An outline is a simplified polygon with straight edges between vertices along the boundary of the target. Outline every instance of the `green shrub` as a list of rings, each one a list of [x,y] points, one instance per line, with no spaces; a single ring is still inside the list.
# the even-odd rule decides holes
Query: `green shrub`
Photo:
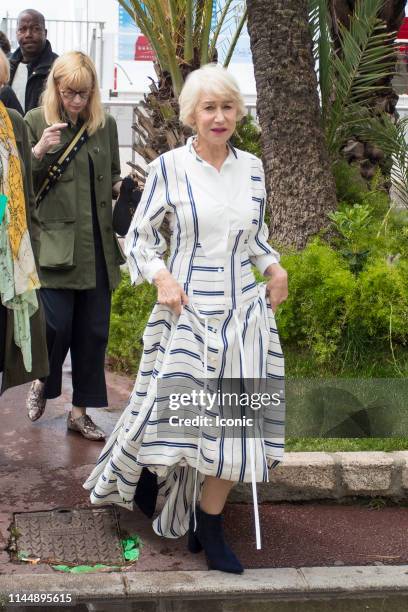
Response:
[[[383,176],[378,170],[369,185],[356,174],[356,169],[344,162],[334,165],[336,176],[337,194],[341,200],[336,211],[328,215],[332,222],[332,228],[336,231],[329,236],[330,243],[348,262],[351,271],[357,275],[373,262],[396,258],[406,259],[408,255],[408,211],[395,209],[391,202]]]
[[[372,208],[367,204],[356,204],[353,206],[343,204],[337,211],[333,212],[328,215],[332,222],[340,237],[337,241],[340,253],[348,260],[349,266],[351,271],[356,274],[360,272],[370,252],[370,248],[373,243],[373,238],[372,233],[373,223]]]
[[[123,273],[120,285],[113,293],[109,343],[108,348],[108,356],[112,366],[116,370],[132,375],[137,372],[139,361],[143,350],[142,335],[156,300],[157,291],[155,287],[146,283],[137,286],[131,285],[129,273]]]
[[[369,191],[367,183],[361,176],[359,167],[356,165],[351,165],[344,159],[335,162],[332,167],[333,174],[335,179],[337,199],[340,202],[344,202],[351,205],[358,203],[362,203],[365,194]]]
[[[405,343],[408,338],[408,261],[398,260],[391,263],[384,259],[375,259],[368,264],[366,269],[362,271],[358,279],[357,294],[353,302],[350,315],[350,325],[371,337],[383,340],[391,338],[395,342]]]
[[[367,364],[367,354],[383,353],[384,347],[388,350],[388,359],[394,359],[392,344],[406,345],[408,338],[408,264],[406,260],[396,259],[392,262],[382,255],[377,254],[372,256],[358,275],[354,275],[349,268],[349,261],[330,246],[316,239],[309,243],[301,253],[290,253],[282,257],[282,263],[289,275],[289,296],[287,301],[280,306],[278,313],[279,328],[282,340],[289,346],[308,352],[314,364],[330,366],[335,373],[340,360],[343,368],[351,363],[357,366],[363,361]]]
[[[399,210],[392,209],[388,217],[384,222],[380,230],[380,233],[386,243],[387,254],[391,256],[399,256],[401,260],[407,261],[408,257],[408,213],[407,209]]]
[[[331,359],[338,349],[344,328],[349,317],[349,311],[356,285],[356,279],[350,271],[346,261],[333,248],[315,238],[301,253],[292,253],[282,257],[282,264],[288,272],[289,280],[289,296],[286,302],[279,307],[279,328],[282,339],[291,342],[295,342],[308,348],[318,363],[323,363]]]
[[[242,150],[250,152],[260,158],[262,157],[261,140],[261,134],[260,130],[252,116],[248,114],[242,121],[238,123],[235,131],[231,139],[231,143],[236,147]]]

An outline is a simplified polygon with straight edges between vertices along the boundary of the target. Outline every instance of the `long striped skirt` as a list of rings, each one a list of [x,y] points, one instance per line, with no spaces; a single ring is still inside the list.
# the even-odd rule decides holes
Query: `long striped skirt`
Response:
[[[145,466],[158,475],[159,491],[164,497],[164,506],[152,523],[156,534],[171,538],[183,536],[187,532],[191,508],[207,475],[236,482],[268,482],[268,468],[276,467],[282,460],[284,453],[284,425],[285,415],[283,385],[284,373],[284,361],[273,312],[265,296],[265,285],[259,285],[257,298],[241,304],[234,310],[227,310],[221,305],[191,305],[184,307],[182,314],[177,318],[168,307],[156,304],[149,319],[143,338],[144,349],[137,378],[127,407],[122,414],[107,442],[94,469],[83,486],[91,491],[90,499],[93,504],[113,503],[133,510],[135,490],[142,470]],[[231,435],[230,430],[223,425],[212,425],[210,431],[204,427],[189,428],[189,435],[185,436],[169,427],[169,408],[163,404],[161,396],[164,383],[194,380],[199,384],[209,378],[222,386],[226,381],[247,379],[272,382],[281,392],[280,402],[259,409],[258,422],[262,422],[262,435],[247,435],[245,427]],[[222,415],[222,406],[217,404],[211,411]]]

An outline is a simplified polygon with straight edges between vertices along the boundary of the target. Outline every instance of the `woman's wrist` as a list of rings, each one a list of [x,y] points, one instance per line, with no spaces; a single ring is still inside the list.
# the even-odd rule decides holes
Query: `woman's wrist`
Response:
[[[270,279],[276,277],[276,276],[287,275],[287,273],[285,269],[278,263],[274,263],[269,265],[264,272],[264,276],[265,276]]]
[[[159,286],[162,282],[167,280],[172,276],[170,272],[166,268],[162,268],[157,271],[154,275],[152,282],[155,286]]]
[[[38,144],[32,147],[32,153],[35,158],[40,161],[41,161],[44,155],[42,151],[40,150],[39,149]]]

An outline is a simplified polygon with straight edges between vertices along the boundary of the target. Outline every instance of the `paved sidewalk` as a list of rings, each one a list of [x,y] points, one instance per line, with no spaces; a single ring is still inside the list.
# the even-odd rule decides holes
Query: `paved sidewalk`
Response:
[[[285,568],[288,573],[297,568],[328,567],[342,571],[344,566],[408,565],[408,512],[406,508],[394,506],[376,510],[360,505],[342,505],[316,502],[296,503],[261,503],[260,510],[263,547],[260,552],[255,549],[252,508],[249,504],[229,504],[226,509],[226,530],[228,538],[246,568]],[[25,574],[32,585],[35,575],[41,582],[51,573],[56,580],[56,571],[44,564],[30,566],[20,563],[11,563],[6,548],[9,535],[8,531],[14,512],[45,510],[61,507],[83,507],[89,505],[88,492],[82,488],[82,484],[92,468],[102,447],[101,443],[91,442],[74,433],[66,432],[66,413],[70,406],[70,379],[68,369],[64,376],[64,394],[57,400],[50,401],[42,418],[34,424],[26,418],[25,405],[27,386],[8,391],[0,400],[1,427],[0,432],[0,574],[22,580]],[[173,572],[179,576],[187,575],[183,572],[206,571],[204,554],[192,555],[186,550],[186,539],[166,540],[155,535],[148,520],[139,511],[131,512],[120,509],[120,525],[130,532],[138,532],[144,543],[140,561],[125,573],[147,572],[144,581],[149,581],[158,572]],[[124,377],[107,373],[110,409],[90,409],[90,413],[105,430],[110,431],[126,403],[133,382]],[[408,576],[407,568],[400,567],[400,575]],[[256,575],[248,573],[248,579],[255,580]],[[58,576],[60,581],[69,578]],[[109,573],[110,582],[114,575]]]

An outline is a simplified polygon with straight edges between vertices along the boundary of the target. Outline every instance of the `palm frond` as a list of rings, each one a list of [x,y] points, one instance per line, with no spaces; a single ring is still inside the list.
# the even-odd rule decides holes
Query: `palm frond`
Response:
[[[219,58],[225,67],[229,65],[237,43],[243,29],[247,20],[247,9],[244,2],[239,5],[228,0],[225,4],[220,3],[216,12],[216,25],[213,31],[211,42],[211,49],[217,46],[219,53]]]
[[[233,55],[236,45],[241,34],[243,28],[247,20],[247,16],[248,14],[246,7],[237,26],[236,30],[229,44],[229,48],[226,56],[224,60],[224,67],[227,67],[229,64]]]
[[[217,19],[216,20],[216,26],[211,39],[209,56],[212,57],[215,51],[219,36],[222,31],[224,27],[225,21],[229,13],[231,4],[233,0],[226,0],[224,5],[221,9],[219,8],[216,14]]]
[[[158,2],[154,0],[117,0],[121,5],[134,19],[137,25],[149,40],[162,70],[170,73],[174,92],[178,97],[183,85],[183,77],[180,64],[184,61],[182,57],[180,62],[179,52],[180,42],[183,47],[186,35],[186,24],[185,15],[188,2],[192,7],[199,0],[184,0],[182,4],[179,0],[166,0]],[[192,49],[188,45],[193,38],[190,30],[187,49],[190,60],[193,56]],[[203,4],[207,3],[212,0],[202,0]]]
[[[313,44],[313,52],[321,97],[322,112],[324,118],[327,113],[331,94],[332,80],[332,38],[331,40],[328,0],[309,0],[309,23],[311,36]]]
[[[187,0],[185,8],[185,28],[184,51],[184,60],[189,64],[193,59],[194,55],[193,32],[193,3],[189,0]]]
[[[392,185],[394,190],[402,204],[408,208],[408,146],[407,142],[408,124],[408,117],[401,119],[394,123],[386,113],[379,117],[366,117],[365,120],[355,126],[355,132],[360,138],[377,146],[388,156],[392,158],[393,164],[391,173]]]
[[[332,69],[330,73],[331,81],[328,85],[329,91],[335,92],[333,105],[327,114],[326,129],[326,137],[329,150],[333,155],[338,151],[342,144],[339,137],[343,123],[347,120],[348,125],[353,121],[350,117],[357,108],[369,106],[375,95],[386,88],[380,83],[394,74],[395,54],[392,43],[393,35],[387,32],[384,22],[378,18],[378,13],[382,5],[382,0],[359,0],[356,5],[355,11],[350,20],[349,28],[339,25],[340,42],[341,48],[339,54],[331,54]]]
[[[318,50],[319,28],[319,14],[321,7],[321,0],[309,0],[308,5],[309,24],[310,34],[311,38],[313,42],[313,53],[315,60],[318,60]]]
[[[209,45],[211,30],[211,26],[213,9],[213,5],[212,1],[207,0],[204,4],[202,15],[202,25],[200,35],[200,62],[202,65],[208,63],[209,59]]]

